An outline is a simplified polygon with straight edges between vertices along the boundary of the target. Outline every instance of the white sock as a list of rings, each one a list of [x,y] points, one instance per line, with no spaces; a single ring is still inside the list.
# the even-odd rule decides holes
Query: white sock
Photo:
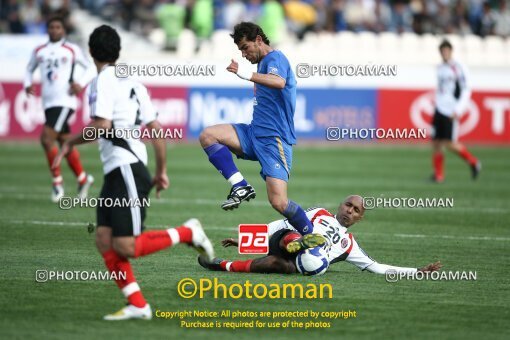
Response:
[[[229,179],[228,177],[228,182],[233,186],[240,182],[244,180],[244,178],[240,172],[235,172]]]

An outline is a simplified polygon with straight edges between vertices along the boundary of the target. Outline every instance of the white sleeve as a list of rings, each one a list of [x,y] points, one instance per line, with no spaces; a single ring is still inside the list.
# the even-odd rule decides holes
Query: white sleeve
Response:
[[[345,259],[345,261],[354,265],[362,270],[366,269],[371,265],[376,262],[371,258],[361,249],[356,241],[353,236],[349,233],[347,235],[351,242],[346,243],[344,247],[348,247],[351,249],[347,249],[348,255]]]
[[[460,88],[460,96],[457,101],[454,112],[458,115],[465,111],[467,109],[471,95],[471,90],[469,82],[470,81],[468,73],[466,67],[461,64],[456,63],[458,75],[457,76],[457,80],[459,84]]]
[[[379,274],[385,274],[389,270],[393,270],[398,273],[402,272],[407,273],[413,273],[417,271],[417,268],[412,268],[398,267],[379,263],[375,261],[362,250],[359,246],[354,238],[352,238],[352,247],[348,256],[345,261],[350,263],[356,266],[362,270],[366,270],[372,273]]]
[[[281,219],[282,220],[277,220],[272,222],[268,224],[268,237],[270,238],[273,234],[282,229],[296,230],[294,228],[286,223],[285,220]]]
[[[32,85],[32,79],[33,73],[38,66],[36,52],[38,51],[34,50],[27,66],[24,80],[23,87],[26,88]]]
[[[142,121],[143,124],[146,125],[157,119],[157,112],[153,105],[149,95],[146,87],[141,84],[137,84],[134,88],[137,98],[139,102]]]
[[[417,272],[418,269],[416,268],[398,267],[384,264],[380,264],[376,262],[374,262],[365,269],[368,271],[377,274],[384,274],[389,270],[395,271],[397,273],[413,273]]]
[[[79,75],[79,80],[75,79],[73,73],[73,81],[76,81],[80,86],[85,87],[97,76],[97,71],[95,65],[89,61],[89,60],[83,52],[83,51],[78,45],[72,44],[71,46],[74,52],[75,59],[74,62],[74,66],[79,65],[82,69]],[[76,69],[74,69],[73,72],[76,73]]]
[[[113,120],[114,102],[114,98],[115,96],[112,90],[116,89],[116,86],[111,80],[105,73],[100,74],[96,80],[95,92],[91,93],[90,114],[93,118],[97,117],[106,119]]]

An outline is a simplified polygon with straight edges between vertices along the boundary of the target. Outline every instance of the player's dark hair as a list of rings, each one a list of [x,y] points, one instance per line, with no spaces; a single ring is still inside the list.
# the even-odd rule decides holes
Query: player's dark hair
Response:
[[[244,37],[249,41],[255,41],[257,36],[260,36],[265,44],[269,45],[271,43],[267,37],[260,26],[250,22],[242,22],[234,26],[234,32],[230,36],[234,39],[234,43],[238,44]]]
[[[96,60],[100,62],[115,62],[119,58],[119,54],[121,49],[121,44],[120,37],[115,29],[107,25],[103,25],[96,28],[91,34],[89,38],[89,47],[91,55]]]
[[[66,27],[64,18],[60,16],[51,16],[46,23],[46,28],[48,29],[51,23],[56,22],[60,22],[61,24],[64,28],[65,29]]]
[[[446,39],[445,39],[440,43],[439,48],[440,50],[444,48],[454,49],[453,48],[453,47],[451,43]]]

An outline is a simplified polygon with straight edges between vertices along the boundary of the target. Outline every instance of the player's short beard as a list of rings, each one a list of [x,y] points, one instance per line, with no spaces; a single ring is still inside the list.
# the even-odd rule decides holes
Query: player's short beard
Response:
[[[261,55],[260,51],[260,47],[257,51],[257,55],[255,64],[258,64],[261,60],[260,55]]]

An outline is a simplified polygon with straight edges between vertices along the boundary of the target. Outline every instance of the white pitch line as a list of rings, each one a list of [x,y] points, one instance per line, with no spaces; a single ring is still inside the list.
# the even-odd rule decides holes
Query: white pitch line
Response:
[[[465,240],[488,241],[510,241],[510,238],[506,237],[470,236],[465,237],[461,236],[449,235],[435,235],[413,234],[393,234],[394,237],[407,238],[439,238],[446,239]],[[74,222],[52,221],[39,221],[7,220],[3,220],[3,222],[19,224],[47,225],[68,226],[87,226],[87,223],[83,222]],[[237,230],[237,226],[227,227],[223,226],[207,225],[203,228],[206,230],[217,230],[230,231],[235,233]],[[150,225],[151,229],[154,228],[170,228],[175,226],[165,225]],[[363,235],[370,235],[372,236],[381,235],[381,233],[360,233]]]
[[[13,220],[3,220],[8,223],[20,224],[24,224],[45,225],[52,225],[65,226],[69,225],[74,226],[86,226],[87,224],[88,223],[77,222],[73,222],[53,221],[33,221]]]
[[[182,204],[187,205],[192,204],[196,205],[219,206],[222,201],[220,198],[216,199],[193,199],[171,198],[150,198],[150,204]],[[475,210],[471,207],[454,207],[450,208],[380,208],[372,210],[368,210],[369,212],[387,210],[400,211],[404,210],[409,211],[433,211],[456,212],[472,212]],[[43,194],[29,194],[19,193],[15,194],[11,193],[7,194],[0,191],[0,198],[25,200],[23,199],[32,199],[36,198],[45,201],[49,201],[49,195]],[[299,201],[300,205],[307,208],[310,207],[335,207],[330,210],[336,211],[339,202],[313,202]],[[510,209],[488,207],[475,209],[477,212],[492,213],[496,213],[501,214],[510,213]],[[270,203],[265,200],[258,200],[245,203],[247,206],[266,207],[270,207]]]

